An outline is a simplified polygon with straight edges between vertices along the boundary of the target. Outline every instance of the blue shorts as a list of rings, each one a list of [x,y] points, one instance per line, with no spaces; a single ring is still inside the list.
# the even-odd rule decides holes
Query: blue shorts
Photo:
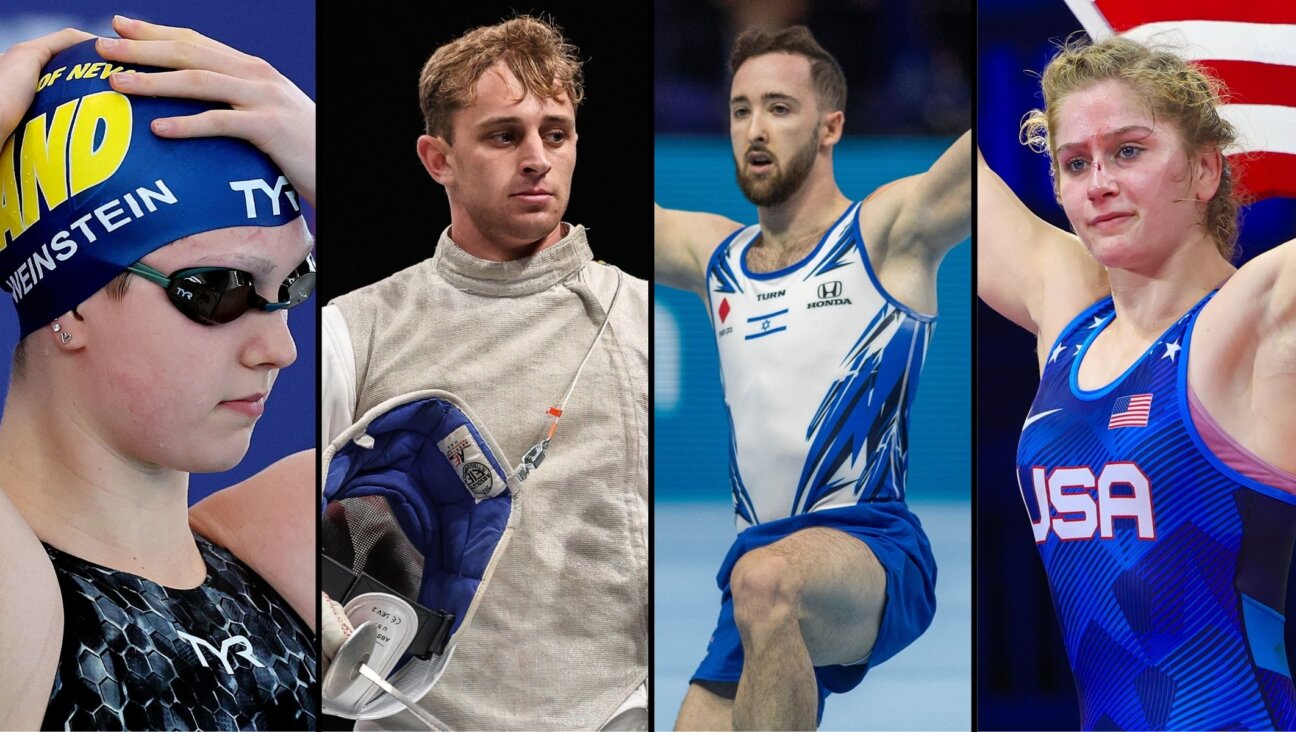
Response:
[[[803,514],[750,527],[736,537],[717,575],[717,582],[723,594],[719,619],[704,659],[692,677],[692,681],[735,683],[739,681],[743,666],[743,649],[734,618],[730,576],[739,559],[748,552],[771,544],[800,530],[816,526],[837,529],[867,544],[886,573],[886,603],[877,637],[867,662],[850,665],[814,667],[820,700],[819,713],[822,717],[823,703],[829,693],[845,693],[859,684],[869,668],[887,660],[919,637],[929,626],[934,615],[936,566],[928,540],[917,518],[903,502],[878,502]]]

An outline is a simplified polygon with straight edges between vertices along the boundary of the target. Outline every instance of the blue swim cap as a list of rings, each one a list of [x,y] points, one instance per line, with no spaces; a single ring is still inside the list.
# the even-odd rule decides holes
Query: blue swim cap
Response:
[[[151,120],[229,107],[201,101],[123,95],[111,89],[107,78],[121,70],[162,71],[148,66],[121,66],[102,60],[89,40],[56,55],[41,73],[34,102],[0,152],[0,286],[13,297],[23,337],[77,306],[144,255],[183,237],[215,229],[240,226],[279,226],[302,215],[296,193],[272,161],[248,142],[232,138],[164,139],[151,133]]]

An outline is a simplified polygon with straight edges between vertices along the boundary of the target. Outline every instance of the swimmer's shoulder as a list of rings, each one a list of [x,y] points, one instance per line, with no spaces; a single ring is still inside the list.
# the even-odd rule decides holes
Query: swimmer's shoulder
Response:
[[[0,490],[0,729],[37,729],[41,724],[53,684],[61,650],[64,619],[62,598],[52,562],[35,534],[6,495]]]
[[[313,630],[317,587],[315,573],[316,556],[315,532],[317,520],[317,453],[312,449],[288,455],[244,481],[212,494],[189,509],[190,528],[212,543],[230,552],[274,589]]]

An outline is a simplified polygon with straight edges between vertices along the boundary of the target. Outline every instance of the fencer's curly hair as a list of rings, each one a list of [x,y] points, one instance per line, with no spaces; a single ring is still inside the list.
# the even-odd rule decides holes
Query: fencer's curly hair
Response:
[[[549,100],[564,95],[577,107],[584,97],[582,65],[577,48],[565,39],[558,26],[542,18],[521,16],[493,25],[476,28],[437,49],[422,68],[419,84],[420,103],[427,133],[452,143],[452,114],[473,102],[477,82],[490,66],[502,59],[527,92]]]
[[[772,53],[785,53],[802,56],[808,59],[811,65],[811,74],[822,109],[829,112],[845,110],[847,91],[845,76],[838,61],[822,47],[804,25],[797,25],[773,32],[756,27],[744,31],[735,41],[730,60],[730,71],[733,75],[743,63],[755,57]]]
[[[1223,257],[1231,261],[1235,257],[1242,197],[1237,187],[1237,173],[1222,153],[1236,141],[1236,129],[1219,115],[1218,108],[1228,96],[1223,84],[1196,64],[1189,62],[1169,48],[1150,46],[1127,38],[1113,37],[1093,44],[1084,34],[1075,34],[1064,42],[1041,76],[1045,108],[1032,110],[1021,120],[1020,142],[1050,157],[1055,196],[1059,196],[1059,164],[1051,131],[1057,128],[1060,103],[1069,95],[1105,80],[1115,79],[1124,83],[1141,99],[1147,100],[1154,116],[1170,120],[1181,135],[1188,156],[1210,147],[1219,150],[1223,158],[1220,185],[1213,198],[1207,203],[1203,223]]]

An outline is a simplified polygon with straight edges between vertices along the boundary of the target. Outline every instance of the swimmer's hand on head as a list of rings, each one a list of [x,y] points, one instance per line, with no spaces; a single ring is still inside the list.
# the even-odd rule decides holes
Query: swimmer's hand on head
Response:
[[[36,536],[0,485],[0,729],[39,729],[58,663],[64,620],[62,603],[54,568]],[[94,38],[91,34],[69,28],[12,46],[0,54],[0,142],[10,136],[32,102],[41,71],[54,55],[77,43]]]
[[[112,24],[120,39],[100,38],[96,50],[107,60],[173,68],[177,71],[138,74],[121,72],[109,78],[115,90],[128,94],[198,99],[229,104],[231,110],[212,110],[189,116],[154,120],[153,131],[160,136],[174,138],[225,136],[245,139],[267,154],[282,170],[299,194],[313,206],[315,202],[315,103],[266,61],[239,51],[186,28],[176,28],[115,16]]]
[[[68,28],[41,37],[16,44],[0,54],[0,140],[7,139],[14,131],[18,123],[32,103],[41,71],[54,55],[77,43],[95,38],[92,34],[72,28]]]

